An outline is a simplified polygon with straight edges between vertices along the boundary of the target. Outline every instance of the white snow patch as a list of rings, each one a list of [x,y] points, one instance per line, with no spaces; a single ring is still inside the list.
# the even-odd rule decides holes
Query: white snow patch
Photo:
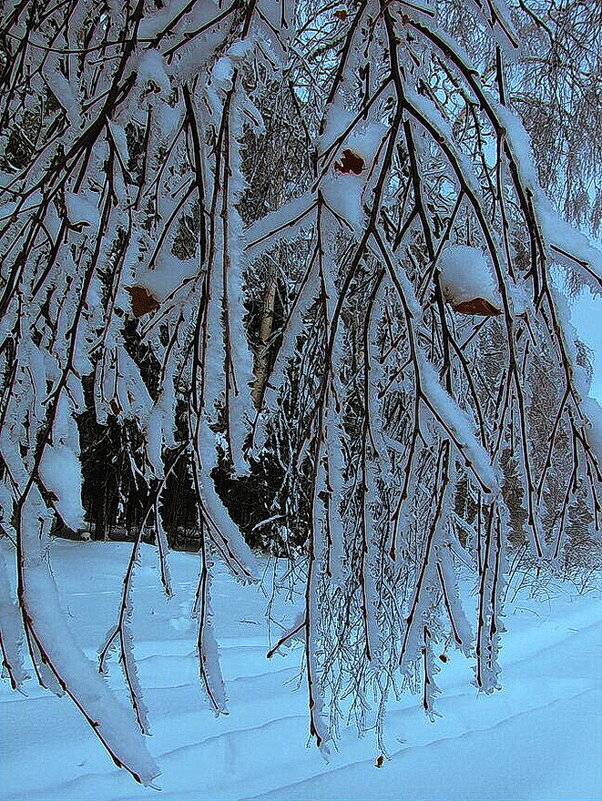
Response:
[[[340,748],[326,761],[314,747],[308,747],[307,694],[303,684],[297,689],[302,649],[285,647],[269,661],[265,654],[281,634],[269,642],[264,621],[265,596],[253,587],[242,587],[219,567],[213,581],[215,625],[231,715],[215,717],[204,698],[199,682],[191,615],[199,563],[197,554],[171,553],[174,598],[162,597],[155,548],[143,545],[134,588],[136,595],[132,621],[136,657],[154,735],[145,740],[164,773],[159,781],[162,801],[204,801],[260,798],[287,801],[328,798],[334,801],[399,801],[401,787],[404,801],[591,801],[602,794],[602,765],[595,755],[602,749],[602,718],[596,713],[602,701],[599,655],[602,644],[602,609],[598,595],[576,596],[569,585],[549,587],[545,603],[529,597],[529,588],[519,595],[504,621],[508,630],[501,655],[504,691],[485,697],[475,693],[470,662],[453,650],[436,680],[442,691],[436,706],[442,717],[432,724],[420,709],[420,698],[406,694],[390,711],[387,745],[390,757],[379,771],[374,764],[379,753],[372,737],[358,741],[352,728],[343,728]],[[136,786],[125,772],[117,770],[71,704],[41,691],[31,681],[26,698],[0,686],[2,753],[2,794],[4,801],[57,801],[158,799],[156,790]],[[63,607],[72,617],[74,635],[91,656],[118,611],[121,583],[131,544],[54,542],[52,563]],[[108,679],[124,703],[127,697],[117,663]]]

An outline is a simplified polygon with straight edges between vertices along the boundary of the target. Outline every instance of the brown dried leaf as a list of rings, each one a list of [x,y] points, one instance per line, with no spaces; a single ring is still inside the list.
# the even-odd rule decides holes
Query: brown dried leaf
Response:
[[[133,286],[126,288],[131,297],[131,302],[132,312],[136,318],[138,318],[159,308],[159,302],[155,296],[145,287],[141,286]]]
[[[115,416],[118,416],[122,410],[120,405],[116,398],[112,398],[109,402],[109,407],[110,405],[111,410]]]
[[[355,151],[350,149],[344,149],[340,163],[335,161],[334,169],[339,172],[346,174],[352,173],[356,175],[360,175],[365,166],[365,162],[362,156]]]
[[[477,297],[469,300],[460,302],[454,305],[453,308],[458,312],[469,315],[480,316],[498,316],[502,311],[485,299]]]
[[[343,21],[347,18],[348,14],[347,10],[344,8],[340,8],[334,11],[334,16],[339,19]]]

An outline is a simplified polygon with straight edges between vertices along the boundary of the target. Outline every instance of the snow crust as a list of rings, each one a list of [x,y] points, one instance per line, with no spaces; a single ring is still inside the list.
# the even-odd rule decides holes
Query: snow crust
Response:
[[[214,609],[230,715],[216,719],[198,685],[198,666],[195,653],[196,625],[191,612],[198,571],[197,554],[170,553],[175,592],[171,600],[162,596],[155,549],[143,545],[133,590],[136,596],[132,619],[140,681],[145,686],[153,737],[145,740],[164,774],[157,780],[163,801],[206,801],[244,799],[358,801],[484,801],[591,801],[602,794],[602,768],[597,756],[602,746],[602,720],[596,712],[602,703],[602,683],[597,659],[602,643],[602,606],[598,595],[577,596],[573,585],[550,586],[537,600],[529,597],[529,587],[518,595],[504,622],[508,630],[501,655],[504,691],[487,697],[476,695],[469,663],[456,651],[447,652],[448,662],[436,678],[442,693],[434,709],[443,716],[431,723],[419,707],[419,698],[406,694],[389,713],[388,759],[377,769],[378,750],[370,737],[358,742],[353,730],[343,730],[340,751],[333,751],[327,761],[314,747],[307,748],[307,696],[302,682],[299,687],[300,649],[283,648],[268,661],[263,592],[241,587],[219,567],[213,581]],[[158,798],[156,790],[135,785],[126,773],[115,768],[92,733],[68,701],[49,695],[29,682],[26,697],[1,687],[2,801],[129,801]],[[55,542],[52,561],[62,608],[72,617],[74,637],[91,657],[116,614],[123,575],[131,544]],[[112,662],[109,682],[124,704],[127,698],[118,664]],[[274,611],[293,625],[295,613],[279,606]],[[458,587],[466,603],[471,603],[471,588],[465,582]]]

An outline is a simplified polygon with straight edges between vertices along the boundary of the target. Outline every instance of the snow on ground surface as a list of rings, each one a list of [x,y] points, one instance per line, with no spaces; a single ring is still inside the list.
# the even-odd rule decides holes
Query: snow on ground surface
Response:
[[[197,555],[182,553],[170,554],[175,596],[169,600],[161,596],[154,549],[145,545],[135,584],[136,658],[154,735],[147,742],[163,773],[157,781],[161,791],[136,785],[124,771],[117,770],[69,700],[56,698],[28,682],[27,697],[13,694],[4,681],[0,694],[0,797],[4,801],[104,801],[146,799],[161,801],[223,801],[255,798],[288,801],[472,801],[594,801],[602,797],[602,605],[598,594],[577,595],[573,586],[555,587],[555,597],[542,602],[520,596],[508,618],[502,656],[504,692],[480,697],[471,683],[472,675],[468,662],[454,651],[437,681],[444,692],[437,705],[442,717],[431,723],[422,712],[415,697],[407,694],[389,715],[387,739],[391,760],[376,768],[377,748],[371,737],[358,741],[350,729],[327,761],[308,741],[305,687],[299,683],[300,652],[292,649],[266,660],[265,594],[253,587],[240,587],[221,569],[213,584],[215,618],[231,714],[217,719],[210,711],[199,683],[195,660],[195,629],[189,613],[196,586]],[[77,639],[92,658],[116,614],[122,577],[131,546],[123,544],[56,542],[53,551],[53,570]],[[111,663],[111,680],[124,704],[126,699],[117,663]]]

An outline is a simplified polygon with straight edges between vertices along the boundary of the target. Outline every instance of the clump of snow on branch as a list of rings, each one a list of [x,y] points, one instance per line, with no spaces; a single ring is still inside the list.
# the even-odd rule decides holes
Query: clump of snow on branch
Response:
[[[492,271],[482,250],[478,248],[460,245],[446,247],[441,254],[438,265],[440,271],[442,288],[446,298],[451,305],[456,306],[461,303],[479,298],[487,301],[493,306],[499,306],[500,302],[499,292],[495,283]]]

